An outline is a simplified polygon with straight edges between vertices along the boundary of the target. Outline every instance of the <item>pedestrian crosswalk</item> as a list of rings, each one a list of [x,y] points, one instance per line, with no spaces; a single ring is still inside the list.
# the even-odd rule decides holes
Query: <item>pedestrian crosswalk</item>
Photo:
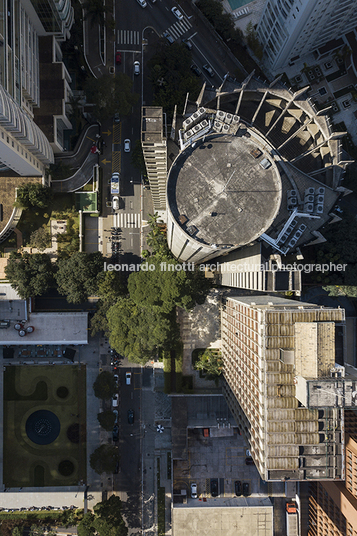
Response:
[[[177,21],[168,28],[165,33],[169,33],[175,40],[188,31],[192,26],[192,25],[186,16],[183,20],[179,21]]]
[[[117,43],[123,45],[140,45],[140,33],[139,31],[129,30],[118,30],[117,33]]]
[[[126,228],[140,228],[141,226],[141,215],[137,213],[118,213],[113,215],[113,227]]]

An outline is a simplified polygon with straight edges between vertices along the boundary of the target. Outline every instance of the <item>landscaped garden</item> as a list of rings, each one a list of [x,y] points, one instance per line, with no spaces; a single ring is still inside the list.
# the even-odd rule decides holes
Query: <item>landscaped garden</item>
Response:
[[[86,390],[85,367],[55,365],[57,366],[9,366],[4,372],[3,480],[6,488],[23,487],[70,486],[86,482]]]

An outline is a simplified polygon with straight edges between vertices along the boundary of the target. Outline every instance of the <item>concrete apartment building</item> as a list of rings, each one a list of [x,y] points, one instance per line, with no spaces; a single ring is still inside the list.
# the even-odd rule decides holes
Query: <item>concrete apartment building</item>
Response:
[[[261,18],[257,28],[259,38],[264,47],[264,58],[269,69],[274,72],[295,61],[307,54],[315,51],[320,55],[319,49],[329,42],[340,37],[353,30],[357,25],[357,0],[267,0],[263,10]]]
[[[163,131],[163,111],[161,107],[145,106],[142,111],[141,143],[149,182],[151,191],[154,209],[156,211],[164,211],[166,208],[166,194],[167,172],[167,145],[166,138]]]
[[[357,383],[353,377],[343,377],[345,367],[335,366],[337,356],[341,361],[345,316],[344,309],[329,308],[272,296],[226,297],[222,311],[222,351],[225,381],[224,393],[231,411],[250,445],[251,454],[262,479],[266,481],[283,480],[344,480],[344,440],[343,419],[345,407],[354,407],[355,401],[353,395]]]

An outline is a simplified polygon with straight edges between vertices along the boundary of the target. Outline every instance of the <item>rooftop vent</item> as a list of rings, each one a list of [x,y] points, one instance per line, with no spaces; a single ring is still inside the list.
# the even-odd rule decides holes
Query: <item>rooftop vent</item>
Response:
[[[266,158],[265,158],[260,162],[260,166],[264,169],[268,169],[271,165],[271,162]]]

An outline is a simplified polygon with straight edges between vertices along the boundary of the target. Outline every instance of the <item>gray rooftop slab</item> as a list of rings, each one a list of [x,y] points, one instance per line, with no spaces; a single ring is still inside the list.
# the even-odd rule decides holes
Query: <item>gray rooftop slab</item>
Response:
[[[168,180],[168,200],[174,218],[178,221],[180,215],[185,215],[188,219],[186,226],[195,226],[198,230],[195,238],[205,243],[244,245],[260,236],[273,222],[279,210],[282,193],[282,187],[279,172],[274,162],[270,158],[271,166],[264,170],[259,163],[267,156],[263,151],[260,157],[255,158],[249,153],[259,145],[256,139],[237,134],[237,136],[219,135],[210,135],[195,144],[194,149],[188,148],[179,155],[171,168]]]
[[[33,333],[29,333],[24,337],[20,337],[14,327],[12,322],[9,328],[1,330],[1,336],[0,345],[27,345],[50,344],[88,344],[88,313],[84,312],[63,312],[61,313],[31,313],[28,325],[35,328]]]
[[[250,506],[250,499],[243,499],[245,504],[241,506],[235,504],[216,507],[209,503],[200,503],[201,508],[197,507],[173,507],[173,536],[193,536],[191,534],[223,536],[259,536],[271,536],[273,533],[273,507],[268,498],[264,500],[259,506]]]
[[[11,320],[19,322],[19,321],[27,319],[27,304],[26,300],[21,300],[12,298],[10,299],[0,299],[0,320],[3,321],[7,320]]]

